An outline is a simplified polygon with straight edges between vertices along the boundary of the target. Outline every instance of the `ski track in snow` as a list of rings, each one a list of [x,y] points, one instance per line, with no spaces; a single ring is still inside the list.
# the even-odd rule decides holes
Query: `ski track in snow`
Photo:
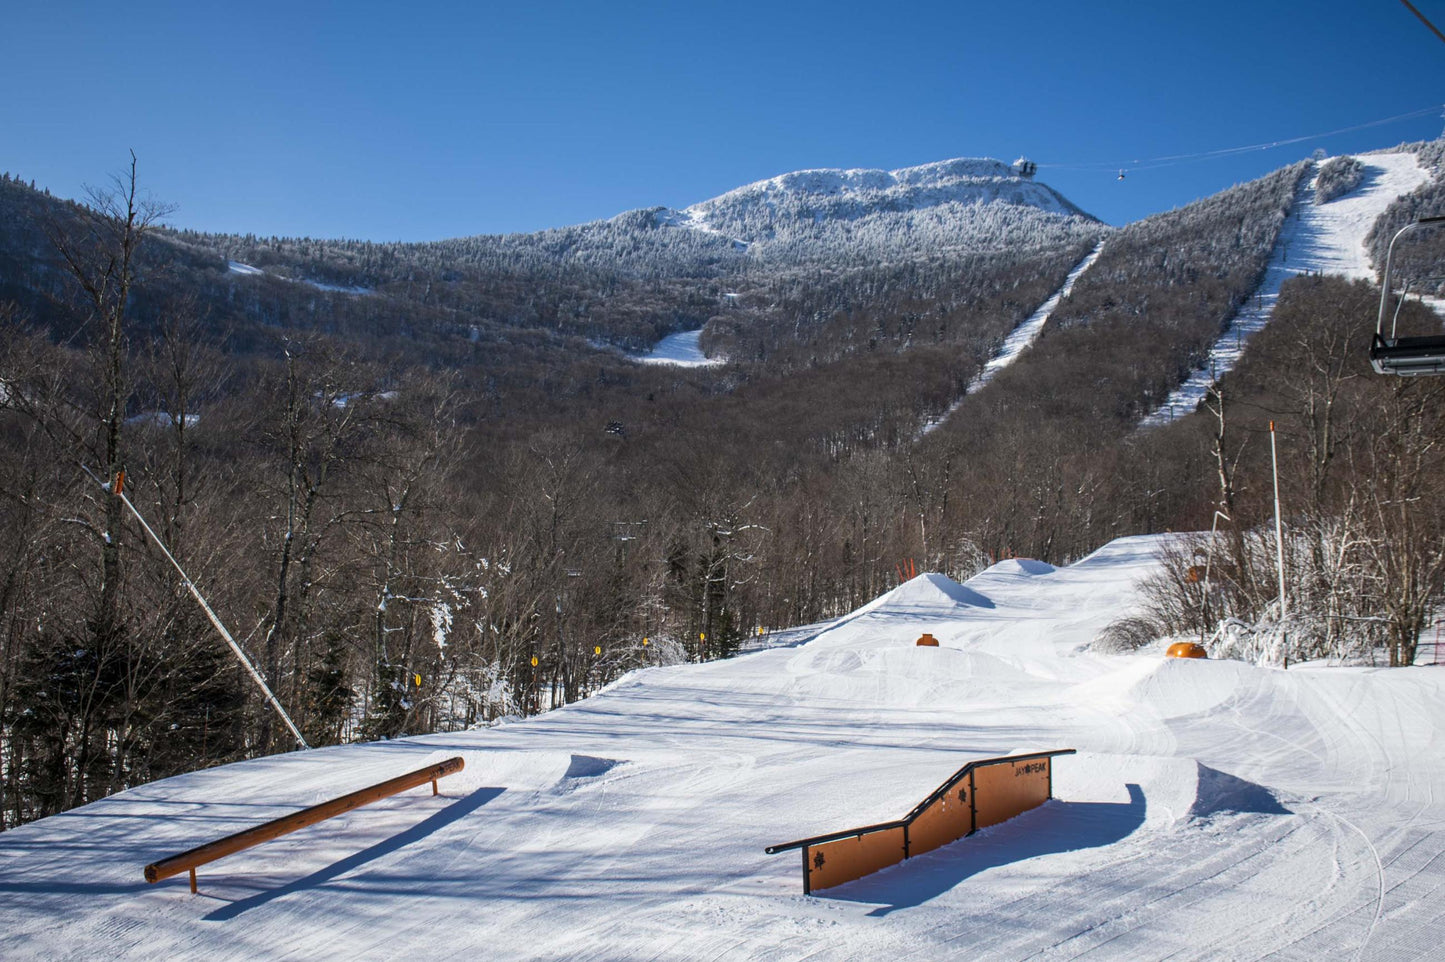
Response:
[[[955,400],[943,414],[926,422],[919,432],[920,437],[930,433],[950,417],[962,405],[964,398],[980,389],[1000,371],[1012,364],[1024,351],[1036,341],[1049,317],[1063,299],[1069,295],[1080,276],[1089,269],[1101,254],[1105,242],[1101,241],[1067,275],[1063,284],[1039,308],[1008,335],[999,351],[967,387],[964,396]]]
[[[370,288],[354,286],[341,286],[313,280],[302,279],[280,278],[293,283],[301,283],[316,289],[336,293],[340,293],[363,296],[374,295],[375,291]],[[237,261],[227,261],[228,273],[250,277],[256,277],[267,276],[264,270]]]
[[[1367,171],[1360,187],[1323,205],[1315,204],[1315,183],[1321,163],[1303,180],[1271,255],[1263,282],[1213,346],[1207,364],[1184,381],[1158,409],[1143,419],[1140,427],[1155,427],[1196,410],[1214,379],[1227,373],[1238,362],[1250,337],[1268,323],[1284,279],[1310,273],[1341,275],[1350,280],[1377,278],[1365,244],[1366,235],[1387,206],[1399,196],[1410,193],[1429,180],[1429,173],[1420,167],[1413,152],[1359,156]]]
[[[1008,336],[998,354],[986,364],[982,372],[969,386],[969,393],[973,393],[991,380],[997,373],[1010,365],[1030,346],[1036,341],[1043,327],[1060,302],[1069,295],[1080,276],[1092,266],[1103,250],[1104,242],[1100,241],[1091,252],[1070,271],[1061,287],[1037,310]]]
[[[1294,667],[1286,671],[1229,661],[1165,660],[1157,650],[1110,656],[1085,650],[1100,628],[1137,603],[1137,583],[1156,570],[1159,536],[1120,539],[1069,568],[1005,560],[960,586],[939,575],[921,575],[839,620],[764,639],[780,646],[723,662],[635,671],[588,700],[542,716],[487,729],[280,755],[178,776],[0,834],[0,957],[7,959],[216,959],[1029,959],[1422,959],[1436,956],[1445,910],[1445,670]],[[899,817],[969,758],[1066,746],[1081,752],[1055,762],[1055,800],[1016,819],[844,886],[803,897],[797,855],[764,856],[767,843]],[[425,786],[202,867],[197,897],[182,876],[147,886],[140,871],[150,860],[457,753],[467,761],[434,798]],[[927,630],[942,647],[913,646]]]
[[[666,336],[657,343],[649,354],[634,358],[642,363],[689,367],[717,366],[725,362],[720,358],[709,358],[700,347],[701,328],[696,330],[679,332]]]

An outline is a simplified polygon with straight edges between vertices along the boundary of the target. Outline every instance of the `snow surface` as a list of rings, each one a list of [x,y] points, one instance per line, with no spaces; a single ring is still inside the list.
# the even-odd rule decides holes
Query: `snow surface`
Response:
[[[1249,338],[1268,323],[1284,280],[1293,276],[1312,273],[1340,275],[1352,280],[1377,278],[1364,241],[1373,225],[1392,201],[1428,182],[1430,174],[1419,166],[1414,152],[1359,156],[1366,169],[1360,187],[1325,204],[1315,204],[1315,184],[1321,164],[1316,164],[1314,176],[1307,178],[1297,193],[1290,214],[1276,242],[1263,282],[1212,348],[1208,362],[1171,394],[1167,401],[1140,423],[1144,427],[1157,426],[1194,411],[1204,398],[1212,381],[1230,371],[1240,358]]]
[[[983,386],[999,372],[1011,364],[1030,346],[1035,342],[1049,317],[1063,299],[1069,295],[1080,276],[1092,266],[1103,250],[1104,242],[1101,241],[1067,276],[1062,286],[1042,305],[1007,337],[998,354],[987,363],[978,377],[970,387],[970,393]]]
[[[964,397],[975,392],[993,378],[997,373],[1010,365],[1029,347],[1036,341],[1049,317],[1063,299],[1069,295],[1078,279],[1092,266],[1103,250],[1104,242],[1100,241],[1067,275],[1063,284],[1031,315],[1008,335],[997,355],[989,360],[978,376],[968,385],[963,397],[956,399],[942,415],[929,419],[920,430],[920,436],[928,434],[940,425],[962,405]]]
[[[771,210],[796,202],[825,203],[829,217],[858,216],[882,210],[893,212],[923,209],[949,203],[970,205],[1000,202],[1036,208],[1043,212],[1063,216],[1077,216],[1083,213],[1048,186],[1017,175],[1009,165],[990,158],[959,158],[890,171],[878,169],[813,169],[796,171],[748,184],[679,211],[666,210],[664,222],[714,233],[726,233],[717,226],[717,219],[729,220],[748,210]],[[822,209],[812,215],[822,220]]]
[[[126,425],[159,428],[172,428],[176,426],[178,420],[171,412],[159,411],[147,411],[125,418]],[[179,420],[186,427],[192,427],[198,424],[200,419],[199,413],[186,413]]]
[[[299,282],[323,291],[363,296],[375,293],[373,289],[361,286],[341,286],[302,278]]]
[[[748,242],[732,236],[710,225],[700,206],[681,210],[666,208],[659,210],[654,216],[655,223],[659,226],[665,226],[694,229],[701,232],[723,237],[730,241],[736,251],[745,251],[751,246]]]
[[[375,293],[374,289],[357,286],[342,286],[305,279],[280,278],[295,283],[301,283],[323,291],[356,295],[370,295]],[[246,276],[266,276],[266,272],[259,268],[236,261],[227,261],[228,273]]]
[[[719,365],[725,362],[720,358],[709,358],[700,347],[700,337],[702,329],[680,332],[665,337],[656,344],[651,352],[635,359],[643,363],[660,364],[687,367],[698,367]]]
[[[1097,631],[1136,602],[1136,582],[1156,569],[1157,537],[1120,539],[1067,569],[1008,560],[959,585],[939,575],[921,575],[797,644],[722,662],[636,671],[589,700],[525,721],[482,730],[288,754],[178,776],[0,834],[0,958],[27,959],[1000,959],[1435,958],[1445,919],[1445,670],[1299,667],[1286,671],[1230,662],[1167,660],[1156,651],[1107,656],[1085,650]],[[968,759],[1067,746],[1081,751],[1055,763],[1055,800],[1016,819],[855,882],[804,897],[796,852],[766,857],[764,845],[901,816]],[[301,807],[459,753],[467,763],[433,798],[424,787],[202,867],[198,897],[181,876],[148,886],[140,874],[146,862]],[[926,630],[942,647],[913,646]]]

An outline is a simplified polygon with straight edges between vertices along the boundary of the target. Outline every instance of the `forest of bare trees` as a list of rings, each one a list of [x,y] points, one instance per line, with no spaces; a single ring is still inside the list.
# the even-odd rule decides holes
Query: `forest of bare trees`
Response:
[[[1419,640],[1445,597],[1445,494],[1438,482],[1445,467],[1445,387],[1439,378],[1392,378],[1375,375],[1368,366],[1369,316],[1380,295],[1373,285],[1316,277],[1288,281],[1272,320],[1237,370],[1215,388],[1207,415],[1177,429],[1208,440],[1216,465],[1215,503],[1224,516],[1213,540],[1206,532],[1181,539],[1170,552],[1166,573],[1151,588],[1158,633],[1196,634],[1223,654],[1278,663],[1320,657],[1371,658],[1378,647],[1389,665],[1413,665]],[[1283,518],[1284,611],[1276,572],[1280,545],[1271,522],[1273,489],[1269,429],[1276,430]],[[1405,305],[1410,323],[1429,325],[1428,310],[1415,303]]]

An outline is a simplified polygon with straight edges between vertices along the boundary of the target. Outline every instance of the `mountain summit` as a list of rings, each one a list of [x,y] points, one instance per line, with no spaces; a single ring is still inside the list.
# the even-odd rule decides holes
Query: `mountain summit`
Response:
[[[1013,167],[996,160],[984,158],[959,158],[891,171],[876,169],[819,169],[796,171],[750,184],[685,209],[685,213],[704,222],[729,220],[761,206],[781,212],[822,214],[834,219],[860,217],[875,211],[913,211],[950,203],[1006,203],[1063,215],[1090,217],[1051,188],[1017,173]]]
[[[1050,187],[1020,174],[1015,168],[992,158],[960,158],[890,171],[878,169],[817,169],[796,171],[749,184],[681,210],[660,209],[658,223],[724,235],[742,244],[791,248],[799,244],[833,240],[847,247],[884,248],[921,242],[935,247],[984,249],[1019,243],[1034,245],[1058,240],[1058,233],[1097,232],[1101,224]]]

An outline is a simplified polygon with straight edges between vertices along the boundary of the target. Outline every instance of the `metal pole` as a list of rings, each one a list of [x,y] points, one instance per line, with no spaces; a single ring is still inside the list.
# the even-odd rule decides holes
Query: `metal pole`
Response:
[[[1209,617],[1209,594],[1211,581],[1212,555],[1214,545],[1217,535],[1217,525],[1220,518],[1232,523],[1232,519],[1222,510],[1216,509],[1212,522],[1210,539],[1207,547],[1205,573],[1203,583],[1203,601],[1204,617],[1201,624],[1201,643],[1205,640],[1206,625]]]
[[[1445,222],[1445,216],[1433,216],[1420,218],[1402,227],[1392,238],[1387,250],[1387,258],[1382,281],[1382,291],[1377,320],[1377,335],[1383,337],[1383,327],[1391,285],[1391,267],[1394,247],[1397,241],[1405,234],[1421,226],[1428,226]],[[1395,338],[1395,329],[1392,323],[1391,339]]]
[[[120,488],[100,481],[82,464],[83,469],[109,493],[119,497],[179,574],[185,586],[196,600],[218,632],[279,714],[301,748],[306,751],[310,747],[299,730],[260,674],[220,620],[166,546]]]
[[[1282,527],[1280,507],[1279,484],[1277,456],[1275,437],[1275,424],[1272,419],[1269,423],[1271,439],[1271,450],[1274,480],[1274,496],[1275,522],[1277,542],[1277,564],[1280,606],[1280,621],[1283,622],[1286,616],[1286,599],[1283,554]]]

